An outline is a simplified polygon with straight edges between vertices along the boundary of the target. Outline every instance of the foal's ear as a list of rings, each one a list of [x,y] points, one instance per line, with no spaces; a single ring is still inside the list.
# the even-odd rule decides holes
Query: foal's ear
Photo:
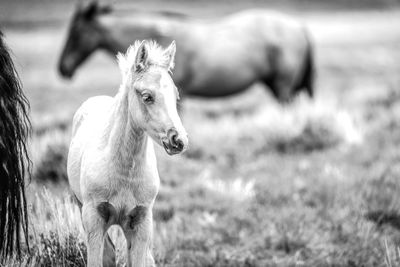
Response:
[[[140,72],[147,68],[148,64],[148,45],[146,40],[142,41],[142,42],[137,50],[137,52],[135,60],[134,71],[136,72]]]
[[[172,42],[169,46],[164,52],[164,54],[167,58],[167,60],[166,65],[169,70],[171,70],[173,69],[175,64],[174,63],[175,56],[176,50],[176,45],[175,41],[172,41]]]

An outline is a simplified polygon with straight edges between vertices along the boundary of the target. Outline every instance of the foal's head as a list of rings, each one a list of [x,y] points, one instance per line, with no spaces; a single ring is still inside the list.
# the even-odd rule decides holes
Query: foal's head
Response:
[[[174,59],[176,47],[174,42],[165,50],[154,42],[142,41],[144,42],[137,42],[129,48],[125,56],[121,54],[118,55],[119,64],[122,72],[123,80],[123,85],[122,90],[125,90],[128,98],[130,115],[136,125],[142,129],[160,145],[164,147],[167,153],[171,155],[179,153],[185,150],[188,144],[187,134],[178,115],[177,109],[178,91],[170,75],[174,64]]]
[[[62,76],[66,78],[71,78],[79,65],[97,49],[102,46],[102,43],[105,35],[104,31],[105,31],[97,19],[99,15],[111,12],[111,6],[100,6],[97,1],[93,1],[85,6],[78,6],[74,14],[70,23],[67,40],[62,52],[59,62],[59,71]]]

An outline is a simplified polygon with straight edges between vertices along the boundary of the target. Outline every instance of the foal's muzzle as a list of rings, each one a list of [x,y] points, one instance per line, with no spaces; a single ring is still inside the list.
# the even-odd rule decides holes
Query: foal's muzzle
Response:
[[[162,141],[164,148],[169,155],[172,155],[180,153],[185,149],[185,144],[183,140],[179,135],[179,134],[175,128],[172,128],[168,130],[167,134],[167,138],[166,138],[163,140]]]

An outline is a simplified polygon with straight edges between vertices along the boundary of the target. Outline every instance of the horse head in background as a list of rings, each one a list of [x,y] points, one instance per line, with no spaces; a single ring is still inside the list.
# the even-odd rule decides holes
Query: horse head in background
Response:
[[[59,70],[62,76],[70,79],[77,68],[84,62],[87,57],[97,50],[102,49],[114,56],[119,52],[126,50],[135,39],[152,39],[163,45],[176,39],[179,47],[176,57],[177,65],[173,78],[183,96],[220,97],[236,94],[245,90],[255,83],[259,82],[266,85],[279,102],[288,102],[301,91],[305,91],[311,98],[314,94],[313,82],[314,74],[313,47],[306,28],[303,24],[289,17],[279,13],[262,10],[251,10],[243,11],[214,20],[198,20],[183,16],[166,15],[166,12],[144,12],[132,11],[129,16],[120,16],[116,14],[102,15],[110,12],[110,8],[98,5],[95,1],[84,7],[78,7],[72,19],[66,44],[62,53],[59,64]]]
[[[0,31],[0,236],[0,264],[10,256],[21,256],[21,244],[23,240],[28,248],[28,225],[27,208],[25,194],[25,184],[24,180],[30,173],[30,162],[27,150],[26,144],[30,129],[30,123],[28,115],[29,105],[27,100],[23,93],[19,79],[7,47],[4,42],[2,33]]]
[[[91,3],[84,8],[80,3],[73,16],[72,22],[70,26],[68,37],[59,63],[59,72],[65,77],[72,77],[76,68],[86,60],[92,53],[94,51],[98,49],[103,48],[104,44],[103,38],[105,34],[101,26],[96,19],[97,15],[106,14],[112,11],[110,6],[101,6],[96,2],[89,2]]]

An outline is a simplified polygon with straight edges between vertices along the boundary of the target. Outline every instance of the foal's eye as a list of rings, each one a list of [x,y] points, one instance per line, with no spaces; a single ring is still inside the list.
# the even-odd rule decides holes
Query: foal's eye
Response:
[[[150,104],[154,103],[154,98],[151,94],[147,93],[143,93],[142,95],[142,99],[145,104]]]

